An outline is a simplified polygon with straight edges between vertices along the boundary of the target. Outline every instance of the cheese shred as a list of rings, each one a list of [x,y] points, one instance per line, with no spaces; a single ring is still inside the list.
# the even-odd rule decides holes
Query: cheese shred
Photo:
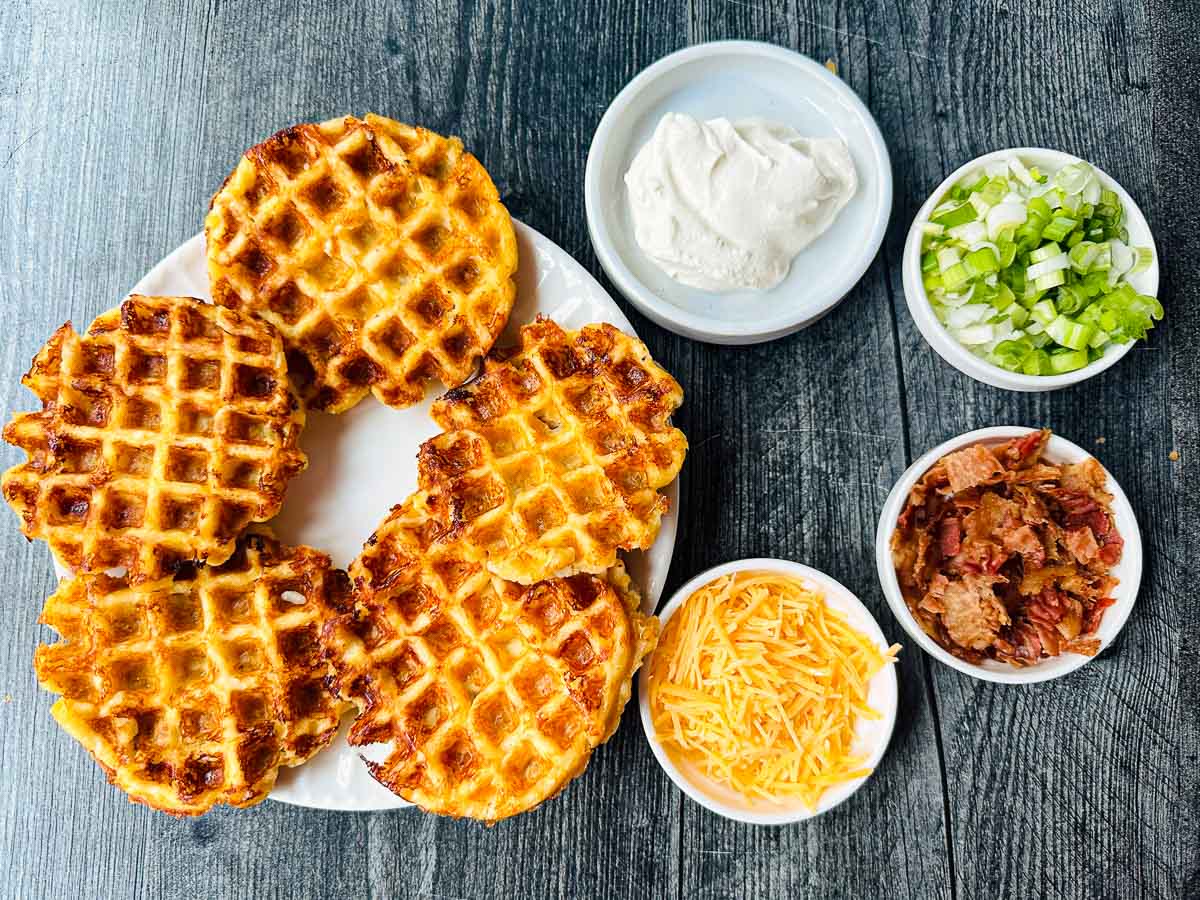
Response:
[[[872,676],[897,659],[898,643],[882,651],[800,579],[773,573],[738,572],[718,579],[697,590],[669,620],[649,666],[649,694],[652,720],[661,743],[676,762],[687,761],[711,779],[750,799],[790,802],[798,799],[811,811],[830,787],[871,774],[864,755],[854,749],[857,720],[881,718],[866,702]]]

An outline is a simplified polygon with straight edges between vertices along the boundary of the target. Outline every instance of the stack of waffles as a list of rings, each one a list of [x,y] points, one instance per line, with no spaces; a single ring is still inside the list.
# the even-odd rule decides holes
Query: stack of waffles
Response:
[[[205,224],[213,304],[192,298],[131,296],[78,335],[68,322],[52,335],[23,379],[43,408],[16,415],[3,432],[27,457],[3,476],[3,490],[27,537],[44,540],[71,575],[46,602],[42,617],[63,639],[36,652],[38,681],[59,695],[52,714],[132,799],[174,814],[199,815],[218,803],[247,807],[267,796],[282,766],[298,766],[333,741],[342,714],[354,711],[350,737],[381,784],[430,811],[494,821],[528,809],[560,790],[616,727],[636,669],[658,636],[617,554],[653,544],[667,502],[660,492],[681,468],[687,441],[669,422],[683,392],[640,342],[604,324],[568,333],[544,318],[522,328],[519,347],[494,349],[514,303],[517,250],[513,226],[486,171],[456,140],[376,116],[293,126],[248,151],[213,199]],[[345,573],[318,549],[284,546],[262,525],[278,514],[289,481],[307,466],[298,444],[307,408],[342,413],[370,393],[393,408],[420,403],[431,380],[452,388],[432,406],[442,433],[420,446],[418,491],[395,507]]]

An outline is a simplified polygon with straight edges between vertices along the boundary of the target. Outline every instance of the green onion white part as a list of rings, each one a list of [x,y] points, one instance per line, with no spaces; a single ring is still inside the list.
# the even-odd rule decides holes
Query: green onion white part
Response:
[[[1137,293],[1126,278],[1151,266],[1154,257],[1150,248],[1129,246],[1120,197],[1101,186],[1093,168],[1085,162],[1072,163],[1049,176],[1013,157],[988,164],[957,183],[921,226],[923,284],[937,318],[958,342],[975,354],[1007,370],[1033,375],[1060,374],[1078,369],[1101,357],[1108,346],[1144,338],[1164,312],[1156,297]]]

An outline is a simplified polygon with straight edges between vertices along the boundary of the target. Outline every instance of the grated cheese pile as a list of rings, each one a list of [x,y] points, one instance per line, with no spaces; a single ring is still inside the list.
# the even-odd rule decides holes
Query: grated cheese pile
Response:
[[[829,787],[870,774],[865,756],[852,753],[858,717],[877,719],[881,716],[866,704],[870,678],[896,658],[899,644],[882,651],[800,580],[779,574],[740,572],[714,580],[690,596],[668,623],[649,667],[649,694],[652,719],[659,738],[672,759],[690,762],[710,778],[749,798],[782,802],[797,799],[812,810]]]

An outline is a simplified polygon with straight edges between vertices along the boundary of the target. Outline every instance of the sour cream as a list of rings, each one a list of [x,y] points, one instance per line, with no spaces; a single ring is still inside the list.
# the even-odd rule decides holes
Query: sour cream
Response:
[[[795,257],[829,227],[857,190],[857,174],[846,144],[838,139],[805,138],[787,125],[758,118],[733,122],[721,117],[702,122],[685,114],[668,113],[660,120],[650,141],[638,152],[625,176],[636,241],[643,252],[673,279],[685,285],[716,292],[771,289],[785,278]]]

